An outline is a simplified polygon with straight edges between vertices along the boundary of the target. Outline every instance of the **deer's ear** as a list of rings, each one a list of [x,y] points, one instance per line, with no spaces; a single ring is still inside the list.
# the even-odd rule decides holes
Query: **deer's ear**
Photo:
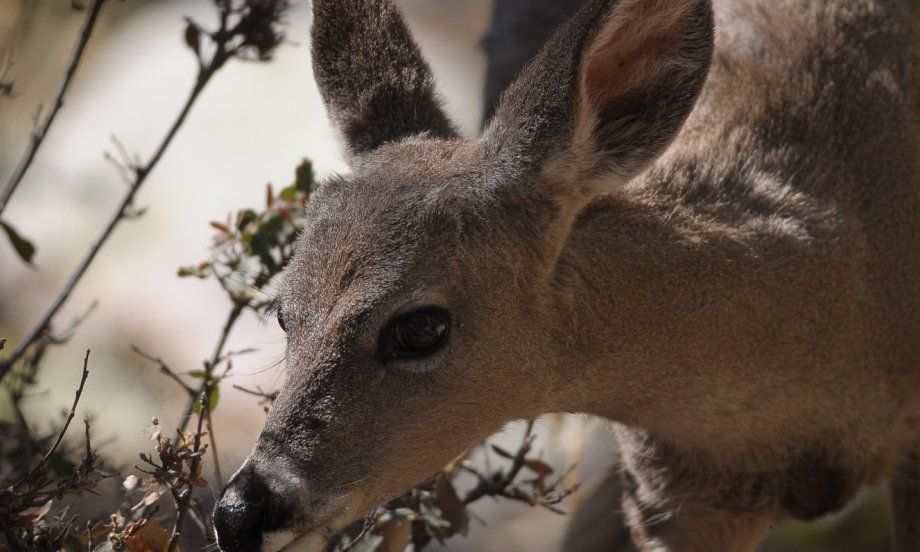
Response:
[[[385,143],[420,134],[444,138],[456,136],[456,131],[441,108],[430,71],[399,13],[389,0],[313,0],[312,52],[314,73],[324,102],[335,124],[344,137],[349,154],[353,157],[372,151]]]
[[[714,42],[710,0],[592,0],[564,25],[504,94],[495,115],[484,136],[505,160],[517,160],[519,174],[552,168],[554,164],[569,172],[574,179],[602,182],[601,188],[627,181],[660,154],[680,128],[692,108],[708,72]]]

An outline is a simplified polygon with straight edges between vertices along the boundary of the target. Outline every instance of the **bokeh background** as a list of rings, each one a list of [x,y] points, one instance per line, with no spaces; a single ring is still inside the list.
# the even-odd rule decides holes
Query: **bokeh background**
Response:
[[[132,466],[138,451],[150,449],[144,431],[153,415],[173,426],[186,400],[182,392],[129,349],[132,343],[163,358],[177,371],[197,369],[210,352],[230,305],[216,282],[176,278],[176,268],[204,259],[213,232],[207,221],[223,219],[231,210],[263,204],[265,183],[285,185],[292,181],[294,166],[309,156],[320,176],[348,171],[312,80],[308,42],[310,15],[306,0],[298,0],[288,17],[287,41],[269,64],[232,62],[211,82],[171,148],[141,191],[136,205],[148,210],[142,218],[121,224],[58,319],[61,325],[82,314],[96,300],[100,304],[68,344],[51,348],[40,377],[43,393],[25,403],[32,421],[48,428],[70,404],[85,348],[93,348],[92,373],[79,413],[91,414],[104,453],[121,465]],[[195,78],[195,62],[182,40],[185,15],[212,26],[214,10],[208,0],[127,0],[110,3],[105,9],[60,116],[4,216],[39,247],[33,268],[20,262],[5,239],[0,239],[0,332],[13,346],[51,301],[119,201],[125,186],[102,153],[114,150],[113,137],[146,160],[172,121]],[[0,0],[0,59],[12,50],[15,98],[0,98],[0,179],[8,178],[25,147],[37,108],[52,101],[83,18],[66,0]],[[490,0],[399,0],[409,23],[435,73],[450,113],[468,135],[476,134],[480,124],[485,58],[479,44],[489,22]],[[764,551],[887,551],[887,513],[878,490],[844,513],[813,524],[787,524],[763,546]],[[562,539],[566,518],[516,504],[484,502],[473,509],[488,525],[473,524],[470,537],[451,540],[445,548],[457,551],[555,550]],[[614,447],[604,422],[573,416],[547,416],[537,424],[546,459],[559,468],[578,462],[576,476],[588,486],[600,476]],[[231,335],[228,349],[258,348],[257,352],[236,359],[233,384],[274,389],[280,382],[283,335],[275,323],[247,314]],[[224,473],[231,473],[247,455],[265,414],[252,398],[225,385],[214,421]],[[521,435],[518,426],[495,438],[513,447]],[[10,416],[4,397],[0,401],[0,416]],[[565,504],[569,510],[580,500],[577,494]]]

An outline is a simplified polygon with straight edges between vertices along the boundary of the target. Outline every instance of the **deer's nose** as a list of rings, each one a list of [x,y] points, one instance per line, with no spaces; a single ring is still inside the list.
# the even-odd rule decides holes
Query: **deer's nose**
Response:
[[[217,506],[214,516],[214,524],[220,549],[226,552],[258,551],[261,547],[266,513],[269,507],[270,491],[265,483],[252,467],[244,467],[229,481]]]

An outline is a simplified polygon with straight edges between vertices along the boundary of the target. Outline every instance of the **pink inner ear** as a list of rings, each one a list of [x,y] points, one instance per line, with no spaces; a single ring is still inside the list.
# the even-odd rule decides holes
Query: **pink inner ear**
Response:
[[[677,0],[641,1],[630,2],[630,12],[624,17],[623,12],[617,7],[609,17],[605,29],[600,32],[585,59],[582,73],[583,97],[594,110],[607,110],[613,102],[632,95],[646,88],[666,66],[667,59],[684,33],[687,23],[688,2]]]

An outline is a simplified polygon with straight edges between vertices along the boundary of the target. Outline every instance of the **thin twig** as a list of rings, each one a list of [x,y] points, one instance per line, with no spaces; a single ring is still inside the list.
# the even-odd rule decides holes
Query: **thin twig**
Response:
[[[216,443],[215,433],[213,429],[212,417],[210,408],[206,408],[206,420],[208,435],[211,447],[211,454],[214,466],[214,474],[221,488],[223,485],[224,481],[219,460],[219,455]]]
[[[182,529],[190,507],[194,487],[193,483],[189,480],[185,493],[181,495],[177,507],[176,519],[170,540],[167,548],[167,552],[176,552]],[[197,429],[194,439],[193,452],[197,453],[200,449],[202,428],[208,407],[209,395],[209,386],[205,385],[204,391],[200,397],[200,408]],[[201,460],[201,455],[195,455],[192,459],[189,474],[194,477],[197,473]]]
[[[191,397],[197,398],[196,390],[184,382],[177,373],[170,368],[161,358],[148,354],[135,345],[131,345],[132,351],[136,354],[147,360],[157,364],[161,372],[169,377],[185,390]]]
[[[91,463],[94,456],[95,456],[94,452],[92,448],[90,436],[90,424],[89,417],[84,417],[85,435],[85,454],[84,458],[86,463]]]
[[[229,351],[223,354],[218,360],[218,364],[232,357],[240,356],[250,354],[259,350],[255,348],[245,348],[239,350]]]
[[[463,500],[464,504],[469,504],[485,496],[506,496],[510,498],[518,498],[504,494],[507,489],[514,481],[525,464],[526,458],[530,451],[534,437],[533,432],[534,420],[530,420],[527,424],[522,443],[512,459],[512,463],[507,473],[501,472],[491,479],[487,479],[478,472],[460,464],[465,469],[476,475],[479,480],[477,485],[473,488]]]
[[[45,454],[36,466],[31,470],[25,479],[31,479],[41,470],[60,445],[65,435],[74,416],[86,382],[89,375],[88,364],[91,350],[87,349],[83,362],[83,368],[80,382],[75,394],[74,401],[64,424],[51,448]]]
[[[49,342],[55,344],[63,344],[68,342],[75,334],[77,329],[85,322],[98,306],[98,301],[94,299],[90,305],[84,313],[74,318],[70,325],[62,332],[49,336]]]
[[[111,217],[100,236],[94,241],[89,250],[55,300],[25,338],[14,351],[0,366],[0,380],[2,380],[29,347],[44,335],[52,320],[68,299],[105,243],[118,225],[125,217],[137,193],[160,160],[183,124],[199,96],[212,77],[229,58],[229,54],[218,45],[218,49],[209,63],[199,75],[182,109],[153,155],[145,165],[135,169],[135,179],[124,195],[120,204]]]
[[[377,510],[369,514],[364,518],[364,522],[361,530],[347,545],[342,548],[341,552],[349,552],[359,544],[364,539],[374,527],[380,516],[380,512]]]
[[[14,82],[9,82],[5,80],[9,72],[12,68],[14,64],[13,59],[13,50],[12,45],[4,58],[4,61],[0,70],[0,95],[9,97],[13,95]]]
[[[228,316],[225,322],[211,357],[205,364],[205,375],[202,382],[196,391],[196,395],[190,398],[179,421],[179,428],[180,432],[184,432],[194,410],[196,400],[199,395],[206,390],[210,383],[211,375],[215,366],[219,364],[225,346],[230,333],[245,308],[245,304],[239,303],[235,303]]]
[[[245,387],[240,385],[234,384],[232,387],[244,393],[258,397],[265,401],[272,402],[276,399],[278,394],[277,391],[271,392],[267,392],[258,387],[254,390]]]
[[[92,34],[102,8],[106,0],[95,0],[87,16],[83,27],[72,54],[68,66],[52,107],[44,121],[33,133],[28,147],[18,165],[0,193],[0,213],[3,212],[13,194],[31,165],[57,115],[64,103],[64,99],[79,65],[87,45]]]

